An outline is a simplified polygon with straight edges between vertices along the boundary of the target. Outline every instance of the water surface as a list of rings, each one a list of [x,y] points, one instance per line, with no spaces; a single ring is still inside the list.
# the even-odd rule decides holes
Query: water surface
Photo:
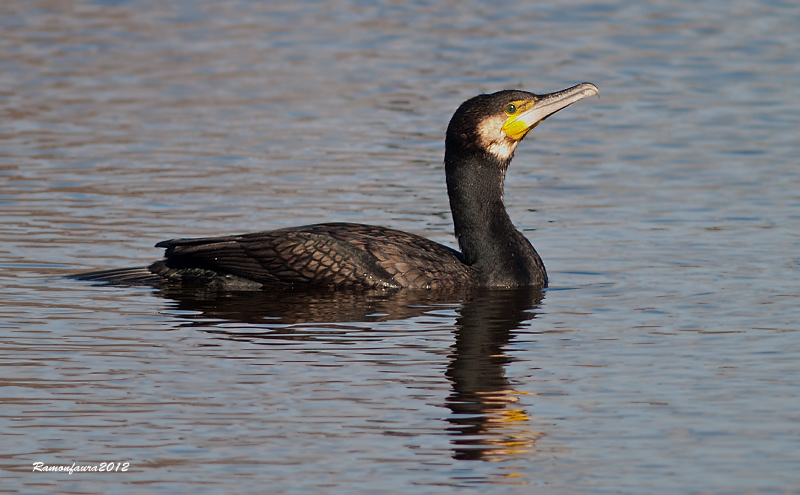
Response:
[[[544,8],[523,3],[271,2],[57,2],[12,0],[0,6],[0,341],[3,490],[13,493],[450,493],[457,491],[504,493],[800,494],[798,420],[800,232],[798,9],[789,3],[739,0],[722,4],[659,2],[635,5],[577,0]],[[601,98],[582,101],[539,126],[518,149],[507,179],[508,212],[545,259],[552,282],[547,291],[223,294],[96,286],[63,278],[82,270],[142,265],[161,256],[152,245],[166,238],[243,232],[323,221],[349,221],[403,228],[455,247],[441,164],[445,126],[458,104],[477,93],[513,87],[546,93],[584,81],[599,85]],[[40,473],[30,469],[36,461],[49,465],[130,462],[126,473]]]

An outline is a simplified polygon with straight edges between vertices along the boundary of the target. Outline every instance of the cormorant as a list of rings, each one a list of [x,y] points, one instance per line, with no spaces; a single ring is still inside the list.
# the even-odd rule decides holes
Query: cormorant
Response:
[[[447,187],[456,236],[461,252],[417,235],[383,227],[348,223],[326,223],[232,236],[166,240],[155,245],[166,249],[165,258],[146,267],[99,271],[77,275],[79,279],[125,284],[190,283],[225,289],[268,289],[297,286],[351,288],[450,288],[466,286],[505,287],[546,287],[548,280],[543,262],[527,238],[515,228],[506,211],[503,200],[505,174],[517,146],[527,133],[552,114],[586,97],[599,94],[592,83],[583,83],[561,91],[540,95],[517,90],[507,90],[475,96],[460,105],[447,127],[444,161]]]

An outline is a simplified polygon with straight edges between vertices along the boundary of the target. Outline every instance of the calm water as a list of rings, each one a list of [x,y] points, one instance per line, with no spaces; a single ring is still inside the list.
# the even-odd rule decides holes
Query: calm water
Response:
[[[395,494],[417,493],[800,494],[800,62],[800,9],[790,1],[599,3],[577,0],[536,8],[521,2],[210,2],[5,0],[0,7],[0,363],[2,370],[0,493]],[[544,292],[400,293],[197,294],[96,286],[63,278],[81,270],[141,265],[161,256],[151,245],[165,238],[242,232],[322,221],[353,221],[402,228],[454,245],[441,163],[444,129],[457,104],[474,94],[512,87],[547,93],[583,81],[598,84],[602,98],[582,101],[539,126],[519,148],[506,184],[510,215],[536,245],[549,269],[553,286]],[[128,462],[127,473],[32,473],[34,461],[50,466]]]

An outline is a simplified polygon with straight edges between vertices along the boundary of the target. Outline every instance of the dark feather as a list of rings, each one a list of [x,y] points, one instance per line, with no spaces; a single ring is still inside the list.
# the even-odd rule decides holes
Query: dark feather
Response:
[[[150,267],[161,276],[171,280],[197,281],[204,271],[229,275],[259,283],[264,286],[288,286],[294,284],[337,287],[350,286],[381,288],[434,288],[461,285],[473,276],[471,269],[463,263],[457,251],[419,236],[388,228],[348,223],[327,223],[233,236],[167,240],[156,245],[166,248],[165,260]]]

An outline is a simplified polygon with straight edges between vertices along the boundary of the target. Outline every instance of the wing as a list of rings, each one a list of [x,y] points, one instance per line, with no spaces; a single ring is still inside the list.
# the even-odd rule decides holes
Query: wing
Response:
[[[193,239],[180,239],[161,242],[156,247],[166,247],[165,260],[154,264],[151,270],[169,279],[203,279],[215,276],[230,277],[247,280],[267,286],[295,285],[334,286],[353,286],[387,288],[406,287],[443,287],[462,284],[465,279],[472,276],[471,269],[462,262],[459,253],[447,247],[416,235],[386,228],[346,223],[333,223],[298,227],[234,236]]]

